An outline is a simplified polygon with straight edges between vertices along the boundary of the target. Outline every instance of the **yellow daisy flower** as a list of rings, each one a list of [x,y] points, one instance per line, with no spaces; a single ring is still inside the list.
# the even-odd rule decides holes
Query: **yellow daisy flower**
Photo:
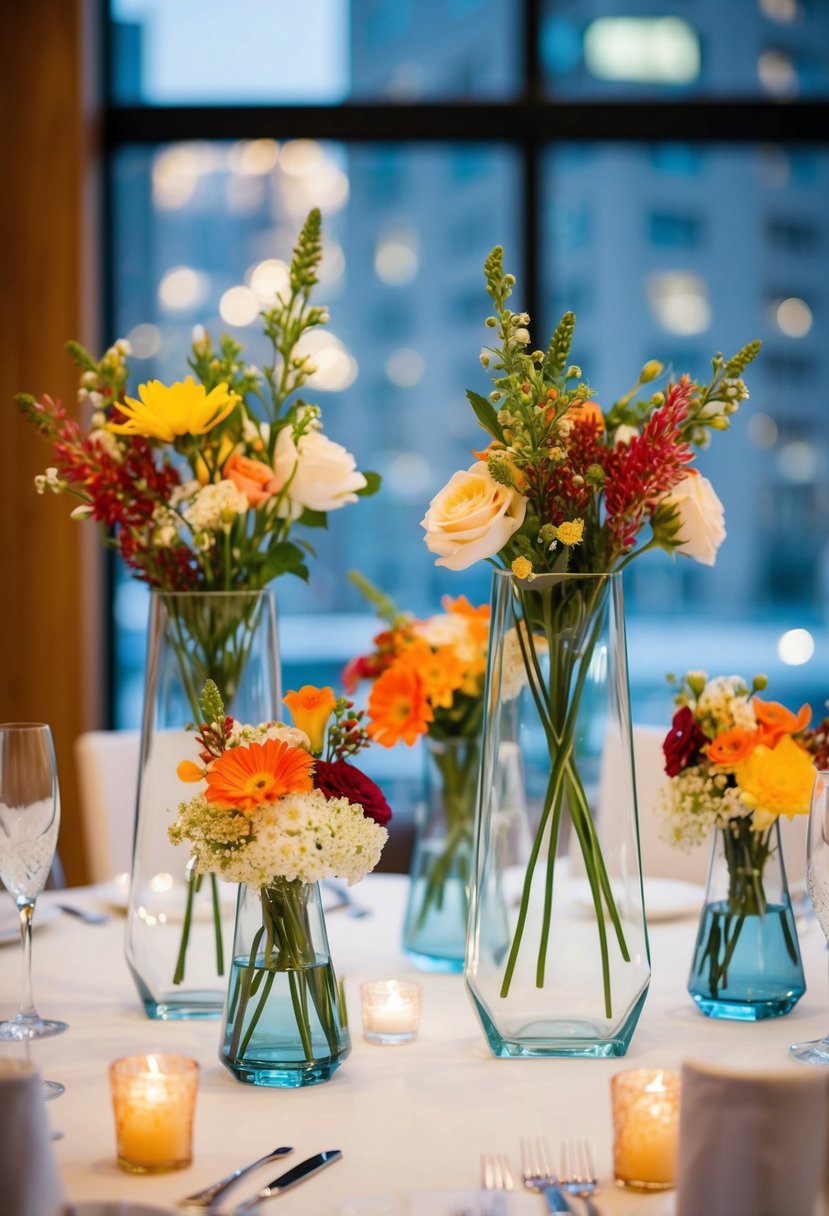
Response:
[[[139,435],[171,444],[178,436],[205,434],[228,417],[240,399],[226,384],[220,384],[208,394],[202,384],[196,384],[192,377],[168,386],[155,379],[138,387],[140,401],[127,397],[118,407],[127,420],[123,423],[110,423],[107,429],[115,433]]]

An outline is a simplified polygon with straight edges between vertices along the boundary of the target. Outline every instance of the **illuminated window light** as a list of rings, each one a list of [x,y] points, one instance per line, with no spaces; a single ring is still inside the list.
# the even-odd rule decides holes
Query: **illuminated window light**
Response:
[[[750,417],[747,426],[748,433],[751,440],[758,448],[768,449],[775,446],[778,436],[778,428],[774,419],[769,415],[763,412],[757,412]]]
[[[375,249],[374,262],[375,274],[385,283],[392,286],[400,286],[411,282],[417,275],[419,268],[419,258],[416,239],[413,233],[400,231],[386,233],[380,238]]]
[[[592,75],[605,80],[674,85],[688,84],[699,78],[701,62],[699,38],[693,27],[681,18],[602,17],[595,20],[587,27],[584,37],[585,62]]]
[[[219,303],[219,311],[222,318],[226,323],[235,327],[244,327],[251,324],[259,314],[260,303],[256,295],[249,287],[237,285],[224,292]]]
[[[686,271],[667,271],[651,274],[647,279],[646,292],[651,312],[662,328],[671,333],[687,336],[705,332],[711,325],[711,312],[709,300],[708,283],[700,276]]]
[[[786,336],[797,338],[803,337],[811,330],[813,322],[813,314],[808,304],[803,300],[797,297],[789,297],[777,303],[774,314],[777,325]]]
[[[205,302],[209,289],[209,280],[206,274],[187,266],[180,266],[172,268],[163,275],[158,288],[158,302],[165,311],[187,311],[195,309]]]
[[[776,49],[769,49],[762,52],[758,58],[757,67],[758,76],[761,83],[767,92],[780,96],[790,96],[796,93],[798,88],[798,79],[795,65],[790,55],[783,51]]]
[[[415,387],[421,380],[425,371],[425,363],[422,355],[418,352],[409,348],[397,348],[387,359],[385,365],[385,371],[388,378],[391,382],[400,387]]]
[[[815,647],[815,642],[811,633],[805,629],[799,628],[786,631],[778,638],[777,651],[778,657],[783,663],[793,666],[803,665],[809,662],[814,655]]]

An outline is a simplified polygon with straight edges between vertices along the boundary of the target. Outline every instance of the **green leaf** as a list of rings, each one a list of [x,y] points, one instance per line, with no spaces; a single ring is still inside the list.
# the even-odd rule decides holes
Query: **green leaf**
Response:
[[[308,578],[308,573],[304,559],[305,555],[298,545],[290,541],[283,541],[277,543],[269,550],[261,567],[260,576],[264,585],[283,574],[288,573],[296,574],[302,572],[301,577]]]
[[[361,471],[366,480],[366,486],[356,491],[357,495],[363,497],[371,496],[379,491],[382,482],[382,478],[380,474],[370,471]]]
[[[311,528],[327,528],[327,513],[322,511],[313,510],[306,508],[302,512],[297,521],[298,523]]]
[[[480,424],[487,432],[500,442],[504,443],[504,435],[503,430],[497,418],[497,414],[491,402],[479,394],[471,390],[467,390],[467,397]]]

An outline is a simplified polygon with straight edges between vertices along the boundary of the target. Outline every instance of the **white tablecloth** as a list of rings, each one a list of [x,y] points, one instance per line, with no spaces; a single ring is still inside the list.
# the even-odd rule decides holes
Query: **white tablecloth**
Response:
[[[64,1082],[67,1093],[48,1105],[53,1127],[65,1133],[54,1146],[70,1200],[116,1199],[172,1207],[177,1199],[281,1144],[294,1145],[295,1153],[230,1194],[236,1202],[295,1162],[321,1149],[342,1148],[344,1160],[279,1200],[279,1216],[335,1216],[346,1198],[476,1186],[482,1151],[506,1152],[517,1170],[519,1137],[542,1134],[555,1151],[561,1140],[586,1136],[597,1146],[603,1216],[623,1216],[642,1204],[642,1198],[616,1190],[611,1180],[610,1077],[621,1068],[644,1066],[677,1067],[685,1057],[761,1068],[804,1067],[788,1061],[789,1044],[829,1033],[829,989],[824,938],[813,918],[798,922],[809,990],[791,1015],[757,1024],[712,1021],[700,1015],[684,990],[697,921],[693,916],[651,927],[653,982],[628,1055],[622,1060],[494,1060],[490,1055],[459,976],[419,974],[408,964],[399,947],[407,879],[375,874],[354,891],[374,912],[356,920],[338,910],[327,917],[336,972],[345,979],[353,1042],[352,1053],[330,1082],[300,1090],[261,1089],[240,1084],[218,1063],[218,1022],[153,1022],[145,1017],[122,956],[123,919],[117,915],[105,926],[91,926],[64,915],[34,932],[34,994],[40,1013],[69,1021],[69,1032],[34,1045],[31,1053],[44,1075]],[[192,1167],[167,1175],[135,1177],[118,1170],[114,1158],[114,1127],[108,1087],[107,1065],[119,1056],[155,1051],[194,1055],[202,1067]],[[395,1047],[371,1046],[362,1040],[358,984],[366,978],[417,977],[423,984],[422,1026],[416,1043]],[[19,988],[20,949],[8,944],[0,952],[0,1016],[14,1014]],[[65,893],[90,907],[98,906],[93,889]],[[18,1047],[0,1043],[0,1052],[16,1052]]]

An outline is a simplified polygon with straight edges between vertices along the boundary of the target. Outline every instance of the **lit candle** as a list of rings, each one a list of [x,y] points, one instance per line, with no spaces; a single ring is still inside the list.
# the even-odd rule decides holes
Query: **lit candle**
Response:
[[[621,1072],[613,1077],[611,1083],[614,1132],[614,1172],[617,1183],[624,1188],[643,1191],[667,1189],[673,1186],[676,1168],[680,1082],[678,1071],[637,1069]]]
[[[421,985],[412,981],[370,981],[361,985],[361,999],[364,1036],[368,1042],[384,1044],[398,1044],[412,1041],[417,1035],[420,1017]]]
[[[109,1068],[116,1127],[118,1163],[126,1171],[138,1173],[157,1172],[182,1168],[190,1164],[192,1157],[192,1130],[199,1066],[195,1061],[183,1056],[149,1055],[129,1057],[115,1061]]]

